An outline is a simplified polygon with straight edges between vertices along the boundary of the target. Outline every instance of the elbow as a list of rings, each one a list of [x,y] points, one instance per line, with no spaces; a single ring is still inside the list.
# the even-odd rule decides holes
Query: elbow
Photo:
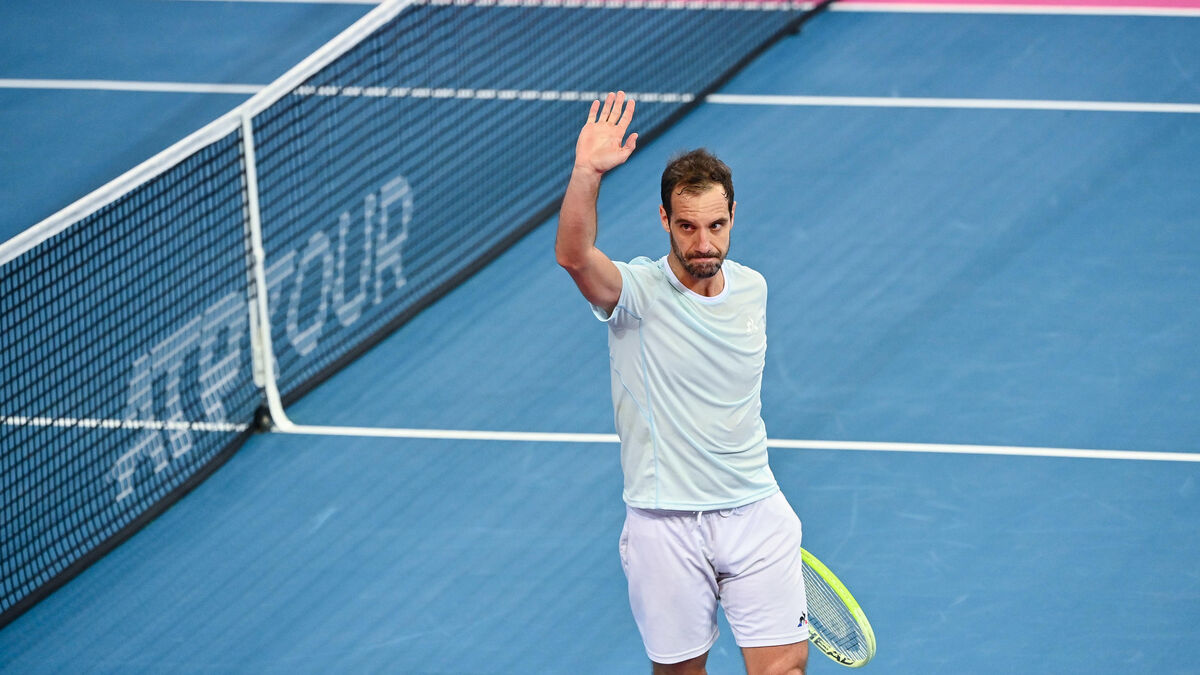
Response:
[[[575,261],[569,258],[562,256],[558,256],[557,261],[558,265],[569,272],[574,272],[580,269],[580,265]]]
[[[555,252],[558,265],[570,272],[577,271],[583,267],[585,256],[579,255],[560,246],[556,246]]]

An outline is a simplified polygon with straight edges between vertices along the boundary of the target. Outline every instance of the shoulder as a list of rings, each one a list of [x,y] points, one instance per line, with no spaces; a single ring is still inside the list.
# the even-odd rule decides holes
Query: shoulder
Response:
[[[736,284],[758,288],[765,292],[767,285],[765,278],[761,273],[747,266],[732,260],[726,260],[723,266],[727,274],[730,274],[734,279]]]
[[[624,277],[639,283],[647,283],[662,277],[661,267],[659,261],[653,260],[645,256],[639,256],[627,262],[615,262]]]
[[[653,260],[645,256],[639,256],[634,258],[627,263],[619,263],[631,271],[640,274],[645,274],[651,272],[656,272],[660,269],[658,261]]]

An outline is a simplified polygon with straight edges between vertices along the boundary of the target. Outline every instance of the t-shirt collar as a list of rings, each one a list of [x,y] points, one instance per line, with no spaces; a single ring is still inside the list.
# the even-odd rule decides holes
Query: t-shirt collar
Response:
[[[721,292],[714,296],[706,296],[695,292],[685,286],[677,277],[668,262],[666,254],[659,259],[659,264],[670,283],[679,291],[702,303],[709,304],[715,304],[723,301],[730,291],[730,276],[725,269],[723,264],[722,271],[724,274],[724,286]]]

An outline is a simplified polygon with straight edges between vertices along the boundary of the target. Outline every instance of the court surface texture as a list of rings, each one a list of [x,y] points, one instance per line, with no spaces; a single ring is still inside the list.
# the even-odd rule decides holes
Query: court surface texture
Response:
[[[1177,15],[902,10],[826,12],[766,52],[712,98],[606,178],[600,203],[600,247],[616,260],[668,251],[657,217],[659,171],[673,151],[705,145],[733,166],[738,206],[730,257],[762,271],[770,286],[762,413],[771,439],[815,442],[771,449],[772,470],[804,523],[804,543],[846,582],[872,621],[879,644],[875,673],[1196,673],[1200,666],[1200,463],[1200,323],[1200,114],[1154,106],[1200,103],[1200,17]],[[375,438],[262,433],[167,513],[0,632],[0,670],[13,673],[130,672],[641,673],[649,669],[628,605],[616,544],[624,515],[618,447],[610,442]],[[296,423],[353,427],[612,434],[606,332],[553,259],[553,218],[288,410]],[[261,85],[270,81],[371,8],[352,5],[119,1],[108,3],[6,3],[0,10],[0,78]],[[0,87],[0,236],[16,234],[236,105],[249,94],[45,88],[29,84]],[[739,651],[724,621],[708,667],[716,675],[741,671]],[[840,668],[813,652],[809,673],[834,673]],[[1069,102],[1135,103],[1122,109]]]

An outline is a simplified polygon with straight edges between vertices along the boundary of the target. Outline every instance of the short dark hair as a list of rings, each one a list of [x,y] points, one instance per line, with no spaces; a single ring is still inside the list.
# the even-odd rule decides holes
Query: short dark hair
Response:
[[[675,155],[668,163],[662,175],[661,184],[661,193],[662,205],[669,219],[671,214],[671,197],[672,193],[695,192],[702,192],[708,189],[711,184],[718,184],[723,187],[731,213],[733,211],[734,193],[731,170],[728,166],[705,148],[701,148]]]

